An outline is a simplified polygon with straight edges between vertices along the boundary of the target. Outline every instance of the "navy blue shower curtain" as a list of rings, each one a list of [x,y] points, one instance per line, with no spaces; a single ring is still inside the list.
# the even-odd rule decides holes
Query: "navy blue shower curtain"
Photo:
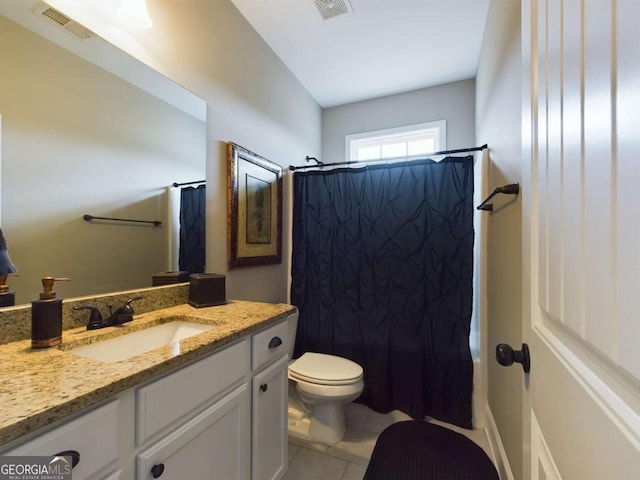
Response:
[[[423,160],[362,168],[294,173],[293,247],[291,300],[300,312],[294,358],[308,351],[339,355],[353,360],[363,366],[365,387],[359,401],[380,412],[400,409],[418,420],[428,416],[471,429],[472,359],[469,346],[470,323],[472,308],[473,243],[473,157],[448,157],[440,162]]]
[[[203,273],[205,268],[205,213],[206,191],[205,185],[201,185],[196,188],[192,187],[186,187],[181,189],[180,207],[180,233],[179,256],[179,269],[191,273]]]

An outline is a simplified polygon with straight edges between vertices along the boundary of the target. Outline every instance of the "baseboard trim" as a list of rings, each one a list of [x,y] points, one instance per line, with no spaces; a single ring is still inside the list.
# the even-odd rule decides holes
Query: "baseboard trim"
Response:
[[[501,480],[515,480],[500,436],[492,413],[489,405],[486,405],[485,412],[485,417],[488,423],[487,434],[492,456]]]

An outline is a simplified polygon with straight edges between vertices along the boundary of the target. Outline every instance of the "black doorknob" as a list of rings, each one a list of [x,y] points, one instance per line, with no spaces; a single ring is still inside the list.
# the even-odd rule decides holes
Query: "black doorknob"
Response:
[[[514,363],[520,363],[525,373],[530,373],[530,357],[528,345],[525,343],[522,344],[521,350],[515,352],[510,345],[502,343],[496,346],[496,358],[499,364],[503,366],[510,366]]]
[[[158,478],[163,474],[165,467],[163,463],[159,463],[152,466],[151,471],[153,478]]]

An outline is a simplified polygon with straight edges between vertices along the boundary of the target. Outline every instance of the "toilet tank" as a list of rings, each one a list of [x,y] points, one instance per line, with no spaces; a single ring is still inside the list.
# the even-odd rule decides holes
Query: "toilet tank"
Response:
[[[288,345],[288,354],[290,359],[294,358],[293,357],[297,328],[299,314],[297,310],[296,312],[287,317],[288,327],[288,339],[287,337]]]

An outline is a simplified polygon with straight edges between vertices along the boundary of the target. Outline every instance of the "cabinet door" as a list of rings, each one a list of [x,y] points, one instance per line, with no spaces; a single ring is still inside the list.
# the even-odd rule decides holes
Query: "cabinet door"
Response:
[[[270,480],[280,478],[285,474],[287,463],[287,407],[288,385],[287,372],[288,356],[285,356],[253,377],[253,411],[252,434],[252,480]]]
[[[64,422],[59,426],[12,450],[2,454],[4,455],[27,456],[44,456],[53,455],[65,451],[76,451],[79,455],[79,462],[73,469],[72,475],[74,480],[85,480],[117,459],[118,451],[118,412],[119,400],[114,400],[105,405],[83,413],[72,420]]]
[[[249,425],[248,421],[250,409],[248,385],[245,383],[139,455],[137,459],[137,480],[160,478],[164,480],[208,479],[232,480],[236,479],[245,480],[249,478]]]

